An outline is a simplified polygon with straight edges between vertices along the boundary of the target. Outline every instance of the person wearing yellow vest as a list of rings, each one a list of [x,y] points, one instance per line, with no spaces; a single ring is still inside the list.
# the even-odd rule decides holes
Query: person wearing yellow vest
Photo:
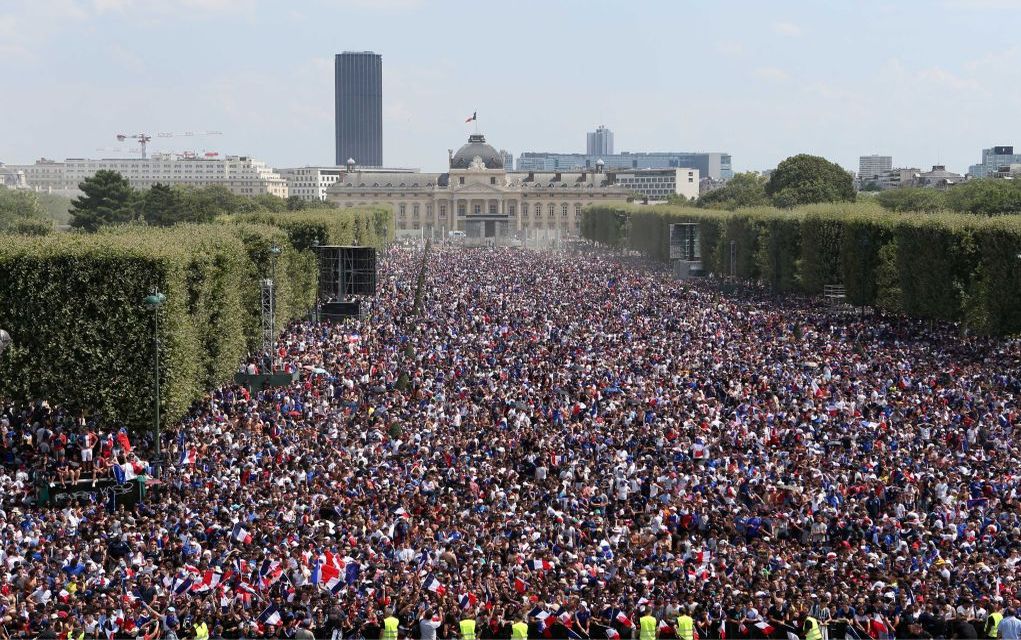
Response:
[[[658,619],[651,614],[650,610],[646,607],[642,607],[641,611],[642,615],[639,621],[639,640],[656,640],[659,636]]]
[[[991,611],[991,612],[987,618],[984,629],[986,637],[991,638],[998,638],[999,625],[1003,617],[1002,613],[999,609]]]
[[[527,640],[529,628],[524,615],[520,615],[518,620],[511,625],[511,640]]]
[[[806,615],[803,628],[805,640],[822,640],[823,637],[819,621],[814,617],[810,615]]]
[[[199,622],[201,623],[194,624],[195,640],[209,640],[209,633],[207,625],[205,622]]]
[[[465,617],[459,621],[459,636],[461,640],[476,640],[476,623],[475,616],[473,611],[469,611]]]
[[[684,606],[682,605],[681,613],[678,617],[676,623],[676,635],[679,640],[693,640],[694,636],[694,621]]]
[[[383,621],[383,627],[380,638],[382,640],[398,640],[398,634],[399,620],[395,617],[392,609],[386,609],[386,616]]]

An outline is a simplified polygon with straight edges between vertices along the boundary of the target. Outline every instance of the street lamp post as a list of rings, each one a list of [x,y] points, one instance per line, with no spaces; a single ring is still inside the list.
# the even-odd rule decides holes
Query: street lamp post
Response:
[[[166,296],[159,292],[157,287],[152,294],[145,297],[143,302],[146,308],[154,312],[154,381],[155,393],[154,397],[155,417],[156,459],[154,467],[156,477],[160,478],[162,474],[162,459],[160,429],[160,390],[159,367],[159,333],[158,324],[159,310],[166,301]]]

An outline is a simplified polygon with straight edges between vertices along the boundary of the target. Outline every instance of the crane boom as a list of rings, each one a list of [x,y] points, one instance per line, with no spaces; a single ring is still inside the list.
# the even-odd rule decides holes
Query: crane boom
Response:
[[[141,156],[143,159],[147,157],[146,152],[146,144],[152,140],[152,136],[145,133],[139,133],[134,135],[120,134],[116,135],[117,140],[122,142],[129,139],[137,140],[139,144]],[[177,137],[189,137],[207,135],[222,135],[221,131],[208,131],[190,132],[179,133],[169,132],[158,132],[156,136],[162,138]]]

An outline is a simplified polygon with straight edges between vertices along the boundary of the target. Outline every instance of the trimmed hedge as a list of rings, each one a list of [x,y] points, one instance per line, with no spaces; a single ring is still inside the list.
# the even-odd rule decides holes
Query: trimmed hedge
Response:
[[[270,275],[270,247],[276,244],[283,249],[276,263],[277,327],[307,314],[315,298],[315,256],[294,246],[291,241],[300,225],[318,225],[329,242],[350,243],[355,237],[382,246],[388,214],[385,210],[342,212],[342,225],[358,235],[339,236],[337,223],[308,214],[292,214],[298,223],[273,225],[238,221],[231,224],[181,225],[165,229],[134,226],[117,227],[94,234],[57,234],[44,237],[0,235],[0,325],[12,334],[13,344],[0,358],[0,397],[22,400],[48,398],[101,419],[106,424],[149,429],[153,423],[153,369],[154,359],[153,312],[145,309],[141,300],[157,286],[168,298],[160,313],[161,420],[165,425],[180,417],[203,392],[229,380],[243,356],[257,349],[261,340],[260,279]]]
[[[255,223],[272,225],[284,229],[288,234],[292,245],[301,250],[309,249],[316,240],[319,244],[381,246],[393,240],[394,228],[392,211],[387,207],[368,207],[366,208],[308,210],[300,212],[264,213],[250,213],[223,217],[220,221],[236,223]]]
[[[698,222],[701,235],[702,262],[708,273],[729,276],[731,243],[735,244],[737,277],[759,280],[782,292],[821,293],[826,284],[844,284],[849,303],[870,305],[919,317],[962,322],[979,331],[994,334],[1018,333],[1021,327],[1021,216],[984,217],[960,214],[900,214],[887,212],[873,202],[806,206],[789,211],[770,208],[743,209],[732,213],[686,207],[629,205],[590,207],[583,212],[582,233],[589,240],[615,248],[628,248],[662,261],[668,260],[669,224]]]

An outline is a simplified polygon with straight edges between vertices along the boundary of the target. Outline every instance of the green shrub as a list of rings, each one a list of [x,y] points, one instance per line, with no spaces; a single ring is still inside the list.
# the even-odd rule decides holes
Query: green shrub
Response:
[[[0,360],[0,397],[17,399],[47,398],[100,417],[108,424],[148,429],[153,423],[154,313],[143,306],[143,298],[157,287],[168,297],[160,315],[161,420],[166,424],[182,415],[203,392],[228,380],[245,354],[258,349],[261,341],[261,281],[274,271],[269,247],[276,245],[282,249],[275,266],[277,329],[306,314],[315,300],[315,256],[294,246],[309,239],[309,228],[320,231],[329,243],[383,245],[392,229],[387,209],[340,211],[336,220],[323,220],[323,214],[273,214],[261,224],[232,218],[230,224],[177,225],[163,229],[134,225],[105,228],[94,234],[0,235],[0,326],[12,333],[13,343]]]
[[[820,294],[826,284],[844,284],[849,304],[871,305],[924,318],[964,322],[982,332],[1002,334],[1021,332],[1021,216],[984,217],[952,213],[910,214],[887,212],[878,202],[813,204],[788,211],[762,207],[726,212],[680,206],[648,206],[628,205],[593,207],[583,211],[582,235],[609,246],[625,246],[657,260],[669,260],[669,224],[699,223],[703,266],[708,273],[729,276],[731,243],[735,249],[736,275],[743,279],[760,279],[778,290]]]

